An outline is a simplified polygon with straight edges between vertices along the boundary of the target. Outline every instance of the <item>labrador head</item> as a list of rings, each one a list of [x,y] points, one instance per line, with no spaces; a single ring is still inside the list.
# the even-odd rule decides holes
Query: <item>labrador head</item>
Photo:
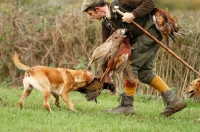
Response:
[[[187,88],[185,88],[184,92],[188,94],[189,94],[189,98],[191,98],[195,96],[200,95],[200,78],[193,80]]]

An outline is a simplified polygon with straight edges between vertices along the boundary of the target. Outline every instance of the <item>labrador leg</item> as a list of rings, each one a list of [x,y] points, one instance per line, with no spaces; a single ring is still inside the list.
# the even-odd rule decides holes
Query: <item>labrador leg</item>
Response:
[[[55,105],[59,108],[61,108],[59,101],[59,95],[58,95],[54,93],[50,93],[54,96],[55,100]]]
[[[45,91],[43,92],[44,98],[44,106],[50,113],[52,111],[49,104],[50,96],[50,91]]]
[[[24,89],[24,91],[22,95],[22,97],[19,102],[20,109],[22,109],[24,105],[24,102],[26,99],[31,93],[33,88],[28,88],[30,89]]]
[[[68,95],[68,92],[63,92],[61,95],[64,101],[68,106],[70,110],[74,111],[74,106],[71,102]]]

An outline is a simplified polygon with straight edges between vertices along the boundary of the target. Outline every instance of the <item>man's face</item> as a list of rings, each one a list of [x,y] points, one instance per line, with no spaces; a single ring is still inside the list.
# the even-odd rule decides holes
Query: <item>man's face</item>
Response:
[[[96,8],[96,10],[88,9],[87,12],[89,15],[91,19],[95,19],[100,20],[104,17],[105,17],[101,11],[100,12],[99,8]]]

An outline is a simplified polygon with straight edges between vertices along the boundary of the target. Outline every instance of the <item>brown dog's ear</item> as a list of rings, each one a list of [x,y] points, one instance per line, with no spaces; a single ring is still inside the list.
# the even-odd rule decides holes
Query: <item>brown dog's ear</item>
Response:
[[[197,82],[198,87],[200,87],[200,79],[198,79]]]

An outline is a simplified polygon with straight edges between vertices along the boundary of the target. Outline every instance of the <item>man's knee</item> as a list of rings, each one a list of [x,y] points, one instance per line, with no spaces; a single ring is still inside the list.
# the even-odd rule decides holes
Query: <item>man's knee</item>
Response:
[[[138,78],[140,81],[141,82],[146,84],[150,84],[151,83],[153,79],[156,75],[154,72],[150,71],[143,71],[138,73]]]

